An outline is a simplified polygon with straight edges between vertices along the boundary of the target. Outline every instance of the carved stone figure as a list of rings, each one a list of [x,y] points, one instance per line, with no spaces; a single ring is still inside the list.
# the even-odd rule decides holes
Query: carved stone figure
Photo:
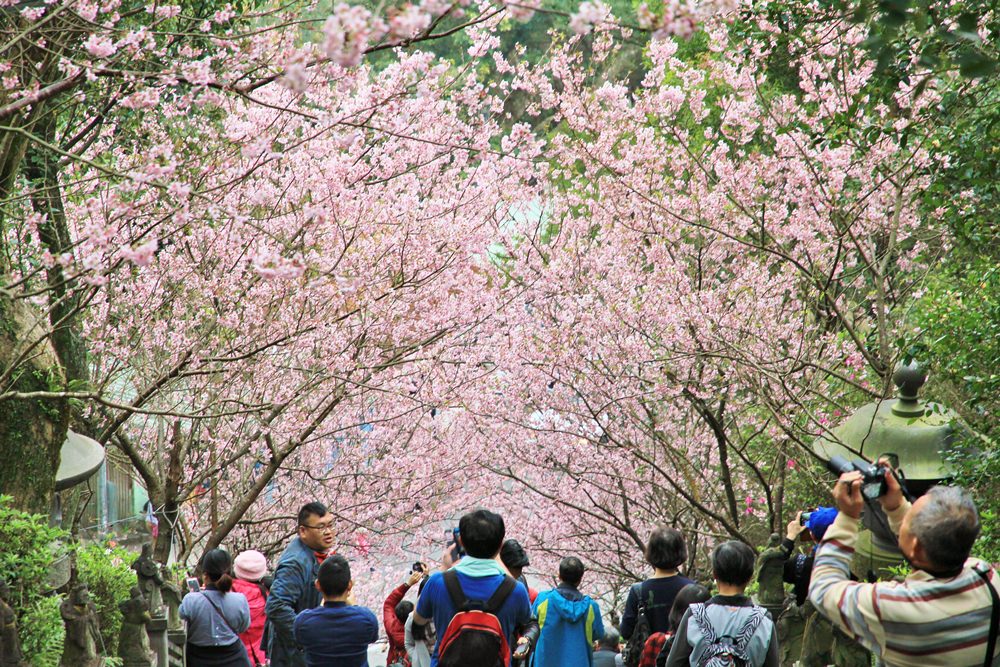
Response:
[[[759,585],[758,600],[760,604],[772,612],[772,617],[776,619],[780,612],[786,597],[783,580],[783,571],[785,560],[785,554],[780,547],[780,537],[777,533],[773,533],[770,538],[767,547],[759,556],[757,560],[757,578]]]
[[[172,582],[166,581],[160,588],[163,602],[167,609],[168,627],[169,630],[180,630],[184,627],[179,615],[179,608],[183,595],[180,588]]]
[[[21,650],[16,621],[16,614],[7,601],[10,597],[10,590],[6,581],[0,578],[0,667],[28,667]]]
[[[794,596],[789,596],[788,603],[776,622],[776,632],[778,639],[780,663],[784,667],[791,667],[799,662],[803,647],[803,637],[808,615],[816,612],[808,601],[801,607],[797,605]]]
[[[60,612],[65,624],[66,634],[63,653],[60,662],[60,667],[99,667],[102,661],[98,649],[100,638],[96,607],[90,598],[86,584],[79,583],[73,588],[68,599],[60,605]]]
[[[123,617],[122,627],[120,633],[118,655],[122,659],[124,667],[152,667],[154,660],[154,655],[150,648],[147,626],[152,620],[145,600],[139,587],[135,586],[131,590],[131,598],[119,604]]]
[[[151,555],[151,549],[149,544],[144,544],[140,556],[131,567],[136,573],[139,587],[148,604],[148,608],[151,614],[155,616],[161,614],[162,601],[160,589],[164,582],[159,566]]]

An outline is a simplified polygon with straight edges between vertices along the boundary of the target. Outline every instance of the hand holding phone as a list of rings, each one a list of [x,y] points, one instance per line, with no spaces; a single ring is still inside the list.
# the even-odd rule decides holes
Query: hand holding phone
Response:
[[[192,578],[186,579],[187,586],[190,592],[200,592],[201,588],[200,583],[197,578]]]

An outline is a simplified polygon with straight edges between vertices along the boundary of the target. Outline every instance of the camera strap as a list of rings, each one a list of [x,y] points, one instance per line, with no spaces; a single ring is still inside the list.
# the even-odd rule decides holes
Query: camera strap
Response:
[[[983,580],[991,596],[992,608],[990,627],[988,639],[986,656],[984,662],[984,667],[989,667],[992,665],[998,636],[998,631],[1000,631],[1000,597],[993,586],[990,580],[990,569],[985,572],[973,568],[976,572]]]

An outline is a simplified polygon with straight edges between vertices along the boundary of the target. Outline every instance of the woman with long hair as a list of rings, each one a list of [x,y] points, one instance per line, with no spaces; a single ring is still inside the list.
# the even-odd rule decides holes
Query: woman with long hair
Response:
[[[186,647],[187,663],[188,667],[250,667],[248,656],[239,635],[247,630],[250,624],[250,612],[246,596],[232,592],[233,579],[230,573],[232,562],[228,553],[221,549],[213,549],[205,554],[201,563],[203,590],[186,594],[180,605],[180,615],[187,623],[187,642]]]

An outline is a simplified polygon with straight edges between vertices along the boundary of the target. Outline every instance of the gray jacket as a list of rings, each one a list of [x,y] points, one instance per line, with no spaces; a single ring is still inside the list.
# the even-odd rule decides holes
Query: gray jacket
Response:
[[[434,644],[433,624],[426,625],[429,640],[415,640],[412,633],[413,617],[411,613],[404,624],[404,642],[406,651],[411,661],[411,667],[430,667],[431,663],[431,654]]]
[[[265,609],[267,620],[260,646],[266,650],[271,667],[306,667],[305,655],[294,640],[293,627],[296,615],[305,610],[315,608],[321,604],[322,596],[315,586],[319,568],[316,552],[304,544],[299,538],[294,537],[278,561]]]
[[[185,595],[179,607],[179,616],[187,622],[187,641],[198,646],[227,646],[240,640],[238,632],[244,632],[250,625],[250,612],[246,597],[240,593],[232,592],[224,594],[213,587],[209,589]]]

